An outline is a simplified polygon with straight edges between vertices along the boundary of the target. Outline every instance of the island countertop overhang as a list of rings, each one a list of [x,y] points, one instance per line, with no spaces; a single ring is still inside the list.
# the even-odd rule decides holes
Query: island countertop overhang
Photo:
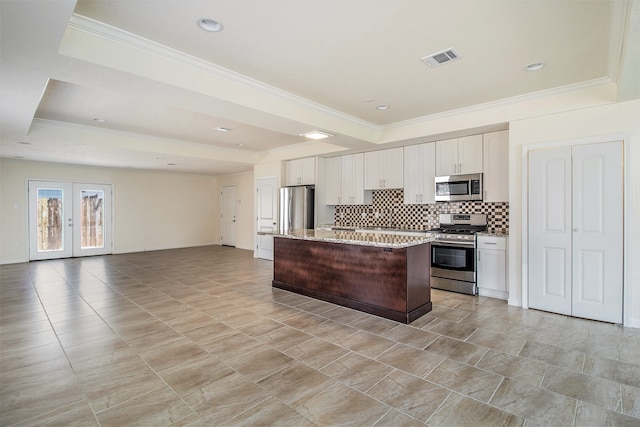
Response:
[[[434,237],[422,235],[411,236],[407,235],[384,234],[372,232],[365,232],[345,230],[305,229],[299,229],[290,231],[286,233],[274,234],[275,237],[325,242],[349,244],[367,246],[397,248],[404,248],[432,242]]]

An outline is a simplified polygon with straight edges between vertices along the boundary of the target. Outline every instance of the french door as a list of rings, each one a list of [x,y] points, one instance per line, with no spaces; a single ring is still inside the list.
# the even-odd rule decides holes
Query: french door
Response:
[[[91,184],[64,182],[29,181],[29,242],[30,260],[38,260],[108,254],[112,253],[112,234],[111,223],[112,201],[112,186],[107,184]]]

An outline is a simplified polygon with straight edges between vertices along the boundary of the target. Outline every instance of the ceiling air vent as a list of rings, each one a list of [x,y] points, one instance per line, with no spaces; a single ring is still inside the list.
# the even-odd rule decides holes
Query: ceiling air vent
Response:
[[[431,67],[435,67],[460,59],[461,55],[452,48],[444,50],[424,57],[422,59],[427,65]]]

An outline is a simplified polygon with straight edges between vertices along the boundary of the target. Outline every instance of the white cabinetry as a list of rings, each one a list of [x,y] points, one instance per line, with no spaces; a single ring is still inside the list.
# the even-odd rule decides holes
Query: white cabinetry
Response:
[[[333,157],[325,160],[325,205],[339,205],[341,201],[342,173],[342,161],[341,157]]]
[[[306,158],[285,161],[285,185],[289,186],[296,185],[315,185],[315,157]]]
[[[364,204],[364,175],[363,171],[364,165],[364,157],[362,153],[359,154],[347,155],[341,157],[341,195],[339,204],[343,205]]]
[[[435,171],[435,143],[428,143],[417,145],[404,147],[404,204],[424,204],[435,203],[434,185]]]
[[[506,250],[507,242],[505,237],[499,236],[492,236],[478,235],[477,240],[477,283],[479,295],[504,299],[508,299],[507,283],[506,279],[507,275],[506,266]]]
[[[371,190],[397,188],[403,188],[403,148],[395,148],[393,149],[382,150],[364,153],[364,189]]]
[[[442,176],[462,174],[483,173],[482,157],[483,153],[482,135],[473,135],[470,136],[446,140],[436,141],[436,176]]]
[[[488,133],[483,135],[483,165],[484,173],[483,177],[484,193],[484,202],[507,202],[509,199],[509,143],[508,130],[503,131]]]

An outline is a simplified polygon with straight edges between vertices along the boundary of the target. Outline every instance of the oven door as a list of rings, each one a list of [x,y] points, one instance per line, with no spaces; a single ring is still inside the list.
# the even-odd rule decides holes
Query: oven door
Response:
[[[432,276],[455,280],[475,283],[476,279],[475,266],[475,245],[466,245],[458,243],[449,243],[434,241],[431,245],[431,274]]]

